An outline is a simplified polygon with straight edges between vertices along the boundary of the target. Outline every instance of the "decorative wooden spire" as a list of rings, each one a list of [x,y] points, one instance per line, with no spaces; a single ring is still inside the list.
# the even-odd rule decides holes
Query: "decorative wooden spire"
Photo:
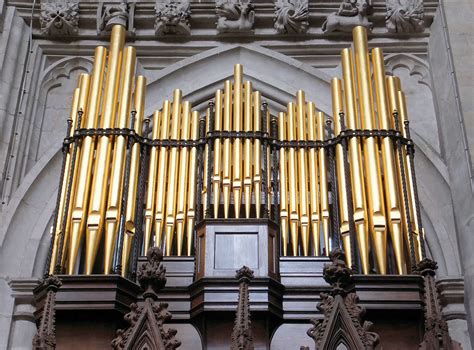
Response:
[[[344,348],[355,350],[367,350],[374,349],[379,341],[379,337],[376,333],[368,331],[373,324],[367,321],[363,322],[362,317],[366,310],[358,304],[358,296],[352,290],[352,270],[346,266],[342,250],[336,249],[330,253],[332,264],[326,264],[323,271],[324,279],[333,287],[329,293],[321,293],[322,302],[318,304],[317,308],[324,313],[324,319],[320,320],[313,319],[311,322],[314,326],[306,332],[310,337],[314,339],[317,349],[322,350],[330,350]]]
[[[40,324],[36,334],[33,339],[33,350],[50,350],[56,348],[55,325],[55,311],[56,293],[62,284],[59,278],[54,275],[47,275],[38,288],[46,290],[46,297],[42,312]]]
[[[254,350],[251,326],[249,300],[249,292],[248,287],[250,280],[254,278],[254,273],[248,266],[243,266],[242,268],[236,271],[236,277],[239,281],[239,297],[234,326],[231,339],[231,350]]]
[[[425,332],[423,341],[418,348],[421,350],[461,350],[462,348],[458,342],[452,340],[450,336],[447,323],[442,316],[442,312],[435,280],[435,272],[438,268],[436,262],[427,258],[425,258],[418,263],[416,271],[423,276],[424,280],[425,294],[424,292],[425,320]]]
[[[166,269],[161,263],[163,259],[162,251],[156,247],[151,247],[147,253],[147,263],[143,264],[137,273],[137,278],[140,285],[144,291],[143,296],[145,300],[143,306],[140,306],[135,303],[130,304],[131,311],[124,316],[125,321],[129,323],[129,327],[124,330],[117,330],[117,336],[112,342],[113,349],[126,349],[173,350],[179,347],[182,343],[175,338],[177,331],[171,328],[166,331],[162,325],[173,317],[167,309],[168,303],[157,303],[158,297],[158,292],[166,285]]]

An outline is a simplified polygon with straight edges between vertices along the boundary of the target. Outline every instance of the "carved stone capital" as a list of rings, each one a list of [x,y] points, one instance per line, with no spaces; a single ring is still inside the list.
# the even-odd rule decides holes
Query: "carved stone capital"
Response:
[[[299,34],[307,32],[309,25],[309,19],[308,0],[276,0],[275,5],[275,20],[274,27],[279,34],[292,33],[297,33]]]
[[[217,25],[217,30],[220,32],[247,32],[252,30],[255,23],[255,14],[254,7],[251,0],[216,0],[216,13],[218,18]]]
[[[387,0],[386,26],[389,32],[402,33],[423,32],[425,29],[423,0]]]
[[[97,32],[100,33],[110,31],[114,25],[121,25],[125,27],[129,31],[133,31],[133,21],[134,15],[135,3],[129,3],[125,0],[123,0],[119,3],[114,3],[100,2],[98,6],[97,13]]]
[[[41,0],[41,14],[40,16],[41,32],[46,35],[55,36],[70,36],[78,34],[79,14],[79,0]]]
[[[155,31],[156,35],[179,34],[190,34],[191,30],[190,23],[190,19],[191,13],[189,0],[157,0],[155,6]]]
[[[370,32],[373,27],[373,23],[369,21],[368,16],[371,9],[370,3],[366,0],[343,0],[338,11],[329,15],[326,19],[322,26],[323,33],[327,33],[336,31],[343,32],[351,32],[354,27],[359,26],[365,26]]]

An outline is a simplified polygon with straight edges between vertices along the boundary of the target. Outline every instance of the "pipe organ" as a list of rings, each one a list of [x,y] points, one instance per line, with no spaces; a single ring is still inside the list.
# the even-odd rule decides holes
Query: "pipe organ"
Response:
[[[263,95],[244,79],[243,66],[235,64],[233,79],[225,81],[204,112],[194,110],[178,88],[150,118],[144,116],[146,78],[135,75],[136,57],[135,48],[125,45],[125,29],[117,24],[112,30],[110,48],[98,47],[95,52],[93,69],[90,74],[82,74],[75,89],[64,147],[64,155],[48,272],[73,274],[114,273],[131,276],[136,268],[137,258],[151,246],[160,246],[167,255],[194,255],[196,225],[203,220],[229,220],[237,223],[249,220],[272,220],[279,229],[280,254],[284,256],[323,256],[339,245],[345,250],[348,265],[363,274],[405,274],[424,257],[424,239],[413,164],[414,145],[410,138],[406,104],[399,78],[385,75],[382,49],[374,48],[369,53],[366,30],[362,27],[354,28],[354,48],[341,50],[342,75],[331,80],[332,116],[326,114],[299,89],[283,111],[270,111]]]

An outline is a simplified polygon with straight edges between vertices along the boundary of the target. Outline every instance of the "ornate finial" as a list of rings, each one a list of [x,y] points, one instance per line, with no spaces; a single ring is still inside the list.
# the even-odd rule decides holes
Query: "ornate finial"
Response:
[[[78,34],[79,12],[79,0],[43,0],[41,3],[41,14],[40,18],[41,28],[41,32],[46,35],[55,36],[69,36]]]
[[[134,349],[138,348],[143,349],[174,350],[180,346],[181,342],[174,337],[178,332],[170,327],[166,332],[163,325],[173,317],[167,308],[168,303],[157,303],[157,292],[164,287],[166,282],[166,269],[161,263],[163,259],[163,252],[157,247],[151,247],[147,253],[147,262],[141,266],[137,274],[137,278],[141,287],[145,290],[143,296],[145,300],[142,307],[133,302],[130,306],[131,311],[125,315],[124,319],[129,325],[126,329],[117,331],[117,336],[111,343],[112,347],[117,350]]]
[[[231,350],[254,350],[251,328],[248,285],[250,280],[254,278],[254,273],[248,266],[244,266],[236,271],[236,277],[239,281],[239,297],[234,326],[231,339]]]
[[[346,264],[344,258],[344,252],[340,248],[336,248],[330,252],[329,256],[332,262],[329,264],[325,264],[323,271],[323,276],[326,282],[330,284],[332,288],[331,293],[334,295],[339,294],[344,295],[348,293],[350,288],[352,276],[352,271]]]
[[[147,258],[147,262],[143,264],[137,272],[137,279],[140,285],[144,290],[144,298],[150,297],[154,300],[157,300],[157,294],[159,290],[163,289],[166,283],[166,269],[161,263],[163,259],[163,254],[160,248],[156,247],[151,247],[148,251],[146,256]]]
[[[41,319],[37,332],[34,337],[32,347],[35,350],[51,350],[56,348],[55,327],[55,298],[57,290],[61,287],[62,283],[56,275],[47,275],[38,288],[46,290],[46,299],[43,307]]]

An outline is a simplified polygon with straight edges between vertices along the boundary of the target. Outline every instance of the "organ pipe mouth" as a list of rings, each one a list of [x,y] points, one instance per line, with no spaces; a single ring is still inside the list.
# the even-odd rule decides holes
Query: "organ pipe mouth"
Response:
[[[423,230],[420,217],[413,158],[413,144],[410,139],[406,102],[399,78],[385,75],[382,49],[376,47],[369,52],[366,28],[356,27],[353,31],[354,46],[341,51],[342,76],[331,80],[332,110],[322,112],[305,91],[299,89],[285,110],[273,115],[263,96],[244,75],[244,66],[235,64],[233,79],[226,80],[205,111],[194,110],[178,88],[153,115],[151,135],[144,120],[146,78],[135,74],[136,54],[134,47],[125,46],[125,28],[117,24],[113,27],[109,51],[101,46],[96,49],[92,74],[82,74],[74,91],[64,150],[63,168],[54,223],[49,273],[87,274],[98,273],[118,273],[127,278],[136,265],[138,257],[151,246],[161,247],[166,255],[193,255],[196,224],[207,219],[230,221],[237,224],[252,220],[273,221],[279,225],[281,255],[286,256],[324,256],[339,245],[344,249],[347,263],[360,273],[405,274],[424,256]]]

